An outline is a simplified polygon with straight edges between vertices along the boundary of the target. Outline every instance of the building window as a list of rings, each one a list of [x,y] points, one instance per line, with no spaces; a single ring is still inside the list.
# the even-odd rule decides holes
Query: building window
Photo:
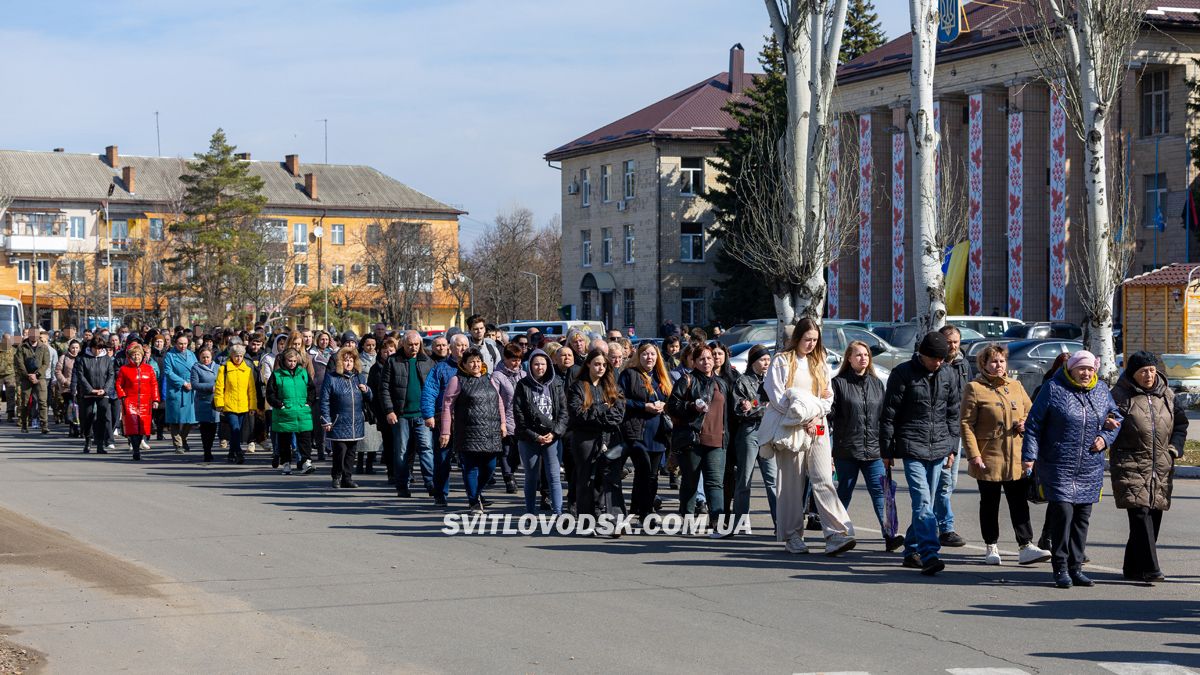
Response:
[[[38,260],[36,268],[37,274],[37,281],[40,283],[48,283],[50,280],[50,260]]]
[[[624,180],[623,181],[623,193],[624,199],[632,199],[635,195],[636,162],[632,160],[623,161]]]
[[[704,262],[704,228],[701,223],[691,222],[681,223],[681,261],[688,262]]]
[[[308,224],[305,222],[296,222],[292,224],[293,249],[295,253],[307,253],[308,247]]]
[[[608,203],[611,199],[611,185],[612,165],[601,165],[600,184],[600,190],[602,201]]]
[[[381,280],[381,271],[379,265],[369,264],[366,269],[367,275],[367,285],[379,285]]]
[[[340,286],[344,284],[345,278],[345,266],[340,264],[338,265],[333,265],[331,275],[331,284],[335,286]]]
[[[23,283],[30,283],[31,261],[26,259],[18,260],[17,267],[17,272],[18,282]]]
[[[122,261],[113,261],[112,266],[112,287],[114,293],[123,294],[128,293],[129,287],[129,265],[128,261],[120,260]]]
[[[377,223],[373,223],[366,226],[365,237],[367,245],[375,246],[379,244],[382,239],[382,227]]]
[[[581,249],[581,263],[583,267],[590,267],[592,263],[591,234],[589,229],[581,232],[581,240],[582,244]]]
[[[590,168],[583,168],[580,170],[581,196],[581,205],[584,207],[590,206]]]
[[[1143,74],[1141,83],[1142,93],[1142,136],[1148,136],[1169,133],[1169,70],[1159,70]]]
[[[1167,192],[1167,181],[1165,173],[1144,175],[1143,227],[1148,229],[1157,227],[1161,230],[1164,225],[1163,221],[1164,217],[1163,210],[1166,204]]]
[[[61,272],[64,277],[71,282],[82,283],[86,281],[86,263],[82,260],[66,260]]]
[[[681,159],[681,194],[691,196],[703,194],[704,178],[703,173],[704,159],[701,157],[694,157],[688,158],[686,157]]]
[[[700,326],[706,324],[704,290],[703,288],[683,288],[681,294],[681,320],[683,324],[690,326]]]
[[[263,288],[274,289],[283,288],[285,281],[285,266],[281,263],[269,263],[264,266],[263,271]]]
[[[124,220],[114,220],[110,222],[110,245],[112,250],[121,251],[129,251],[129,236],[128,221]]]
[[[624,260],[627,264],[635,262],[634,255],[634,250],[635,238],[633,225],[629,224],[624,225]]]
[[[163,261],[152,261],[150,265],[150,280],[151,284],[160,285],[165,283],[165,274]]]
[[[86,234],[86,221],[84,217],[74,216],[70,218],[69,235],[71,239],[84,239]]]
[[[623,309],[625,318],[625,324],[631,327],[635,322],[635,312],[636,308],[635,301],[635,289],[624,289],[624,305]]]
[[[581,293],[581,313],[580,320],[588,320],[592,318],[592,312],[591,293],[587,290],[583,290]]]
[[[305,263],[295,263],[293,267],[294,269],[294,285],[299,286],[306,286],[308,283],[308,265]]]
[[[613,240],[611,230],[611,228],[602,228],[602,265],[612,265],[612,252]]]
[[[149,239],[152,241],[164,241],[164,221],[160,218],[151,218],[149,221]]]
[[[345,244],[345,224],[332,224],[330,233],[332,244],[340,246]]]
[[[282,219],[259,220],[260,227],[263,234],[263,238],[265,242],[286,244],[288,237],[288,224],[286,220]]]

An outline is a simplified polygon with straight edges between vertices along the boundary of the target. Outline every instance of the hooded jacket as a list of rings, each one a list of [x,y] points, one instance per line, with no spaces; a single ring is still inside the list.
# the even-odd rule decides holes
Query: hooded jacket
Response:
[[[1169,509],[1172,490],[1172,476],[1175,458],[1182,455],[1188,427],[1186,412],[1177,403],[1160,370],[1153,387],[1147,390],[1137,385],[1126,370],[1111,391],[1114,401],[1124,418],[1110,453],[1111,477],[1116,506],[1125,509],[1143,507],[1165,511]]]
[[[531,372],[517,382],[513,398],[513,409],[517,438],[539,446],[538,437],[548,433],[553,435],[555,440],[559,440],[566,431],[568,423],[568,414],[565,389],[561,378],[557,375],[548,355],[538,348],[530,354],[530,363],[535,358],[541,358],[547,361],[547,371],[541,380],[536,379]]]

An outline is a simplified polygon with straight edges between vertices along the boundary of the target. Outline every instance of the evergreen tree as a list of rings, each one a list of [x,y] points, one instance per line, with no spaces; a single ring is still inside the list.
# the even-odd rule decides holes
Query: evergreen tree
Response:
[[[713,163],[719,171],[717,182],[723,187],[708,193],[706,197],[719,213],[719,227],[714,229],[714,235],[719,239],[731,230],[742,226],[739,216],[742,204],[737,188],[737,177],[754,168],[748,165],[752,157],[763,157],[762,153],[752,152],[752,144],[764,138],[781,138],[787,121],[785,67],[782,52],[772,35],[767,40],[758,58],[764,74],[756,79],[753,87],[746,90],[745,100],[732,100],[725,106],[737,125],[723,133],[726,142],[718,147]],[[722,276],[715,281],[719,292],[713,303],[714,320],[727,327],[751,319],[775,316],[771,290],[763,276],[721,249],[716,260],[716,270]]]
[[[228,314],[227,303],[235,310],[241,309],[238,300],[246,296],[245,289],[261,280],[267,259],[266,234],[255,220],[268,200],[262,193],[264,180],[251,174],[249,163],[235,158],[236,147],[229,144],[222,129],[217,129],[211,137],[209,151],[195,154],[187,173],[179,177],[185,191],[182,202],[184,219],[170,225],[176,255],[165,260],[173,272],[180,290],[196,299],[210,325],[222,323]]]
[[[887,40],[872,0],[850,0],[838,64],[843,64],[884,45]]]

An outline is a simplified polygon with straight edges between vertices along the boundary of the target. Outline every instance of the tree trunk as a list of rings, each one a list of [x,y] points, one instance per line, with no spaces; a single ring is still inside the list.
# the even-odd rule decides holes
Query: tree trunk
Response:
[[[916,300],[918,321],[924,330],[936,330],[944,324],[946,313],[944,279],[941,266],[942,254],[937,245],[938,217],[936,187],[936,171],[939,130],[933,126],[933,84],[938,16],[936,0],[910,0],[910,14],[913,44],[913,54],[911,72],[911,107],[909,119],[909,134],[912,150],[914,204],[912,218],[913,260],[917,282]]]

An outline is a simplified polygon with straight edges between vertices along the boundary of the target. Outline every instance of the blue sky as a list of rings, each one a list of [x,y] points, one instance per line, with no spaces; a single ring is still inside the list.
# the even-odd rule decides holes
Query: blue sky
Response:
[[[205,149],[213,129],[224,127],[231,141],[256,159],[279,159],[298,152],[302,161],[324,161],[322,118],[329,120],[329,162],[371,165],[437,199],[471,212],[462,222],[463,243],[469,243],[498,212],[519,204],[533,209],[538,222],[547,222],[560,208],[558,175],[540,158],[548,150],[727,68],[728,48],[738,41],[755,55],[769,26],[764,4],[754,0],[611,0],[601,3],[544,0],[344,1],[235,1],[115,0],[108,2],[9,3],[0,30],[0,44],[6,45],[0,75],[6,100],[0,107],[0,148],[98,153],[114,142],[123,154],[155,155],[155,111],[160,113],[162,155],[184,157]],[[907,31],[907,3],[875,0],[890,38]]]

